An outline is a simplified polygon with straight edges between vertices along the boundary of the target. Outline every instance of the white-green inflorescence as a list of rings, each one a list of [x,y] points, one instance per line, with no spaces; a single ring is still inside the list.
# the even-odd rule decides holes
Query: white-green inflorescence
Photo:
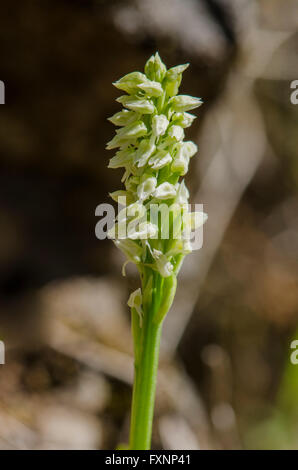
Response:
[[[146,62],[145,73],[135,72],[130,73],[114,83],[115,87],[127,93],[116,100],[125,108],[108,119],[119,128],[114,138],[107,144],[107,149],[119,149],[109,162],[109,168],[124,168],[123,181],[125,188],[112,193],[111,197],[120,204],[125,204],[109,234],[117,246],[126,256],[127,260],[136,264],[141,275],[142,287],[131,294],[128,304],[142,318],[145,304],[150,302],[153,287],[159,291],[158,300],[158,316],[161,321],[170,306],[174,296],[176,287],[176,277],[184,256],[191,251],[189,233],[205,222],[207,216],[201,212],[189,212],[188,205],[189,192],[182,177],[187,173],[190,159],[197,151],[197,146],[191,141],[184,141],[185,134],[184,129],[191,125],[196,116],[188,112],[202,105],[201,99],[185,95],[177,95],[182,76],[188,64],[167,69],[157,53]],[[171,218],[163,217],[161,208],[171,208]],[[155,284],[157,274],[162,288],[158,289]],[[157,215],[152,219],[153,205]],[[168,236],[163,236],[164,230],[168,230]]]

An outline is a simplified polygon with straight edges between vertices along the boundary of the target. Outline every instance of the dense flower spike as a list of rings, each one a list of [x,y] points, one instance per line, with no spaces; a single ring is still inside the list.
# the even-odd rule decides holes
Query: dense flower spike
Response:
[[[127,258],[121,273],[125,274],[125,267],[128,262],[135,263],[140,274],[141,287],[132,292],[128,300],[128,305],[131,309],[132,329],[134,344],[135,370],[130,431],[129,450],[142,450],[150,448],[159,344],[163,320],[170,308],[175,295],[177,283],[177,275],[185,256],[192,251],[191,233],[203,225],[207,217],[203,212],[191,212],[188,205],[189,193],[182,177],[187,173],[190,160],[197,151],[197,147],[192,141],[184,141],[185,131],[194,121],[195,116],[188,112],[203,104],[199,98],[178,94],[183,72],[187,69],[188,63],[167,69],[157,53],[146,62],[144,73],[138,72],[129,73],[113,84],[116,88],[128,94],[119,97],[116,101],[125,107],[108,119],[117,127],[115,136],[107,145],[107,149],[116,149],[115,154],[110,160],[108,168],[123,169],[122,183],[124,187],[109,194],[121,207],[108,235]]]
[[[185,95],[177,95],[183,74],[189,64],[176,66],[167,70],[157,53],[146,62],[145,73],[133,72],[126,75],[114,83],[115,87],[127,93],[116,100],[125,107],[109,119],[118,129],[115,136],[107,145],[108,149],[119,149],[109,162],[109,168],[124,168],[123,181],[125,189],[113,192],[110,197],[125,206],[109,234],[116,244],[125,254],[128,260],[136,264],[142,277],[142,287],[131,295],[128,303],[131,308],[136,310],[140,318],[142,317],[142,296],[152,273],[156,272],[163,278],[169,278],[173,281],[168,286],[176,285],[176,277],[184,256],[191,251],[191,245],[185,234],[205,222],[206,216],[202,213],[189,213],[187,204],[189,195],[184,181],[179,182],[179,178],[187,173],[190,159],[197,152],[197,146],[191,141],[184,142],[184,129],[190,126],[196,116],[187,112],[202,105],[201,99]],[[150,218],[150,206],[156,203],[159,210],[165,203],[168,208],[173,208],[170,227],[166,227],[165,219],[157,217],[154,224]],[[165,228],[169,228],[169,237],[161,237],[161,233]],[[165,297],[174,294],[169,291],[164,293]],[[179,232],[183,234],[182,239],[176,236]]]

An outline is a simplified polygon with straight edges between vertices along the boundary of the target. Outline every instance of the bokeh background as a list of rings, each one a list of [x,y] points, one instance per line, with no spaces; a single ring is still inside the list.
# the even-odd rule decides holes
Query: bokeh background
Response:
[[[121,277],[122,256],[110,241],[98,241],[95,236],[95,206],[109,201],[108,192],[119,188],[120,173],[106,168],[111,154],[104,149],[115,129],[106,119],[120,108],[114,100],[119,95],[110,82],[133,70],[141,70],[148,57],[157,50],[169,67],[190,61],[181,89],[185,93],[202,97],[205,103],[187,136],[199,145],[199,154],[192,161],[187,181],[191,188],[192,202],[203,203],[209,218],[204,231],[204,248],[188,257],[181,272],[176,300],[165,323],[161,357],[153,439],[155,449],[298,449],[298,366],[290,365],[291,343],[298,335],[298,106],[291,103],[291,82],[298,79],[298,4],[296,0],[39,0],[23,2],[2,2],[0,18],[0,78],[6,85],[6,103],[0,109],[0,337],[6,344],[6,364],[0,367],[0,449],[113,449],[120,442],[127,442],[133,368],[129,312],[126,304],[129,293],[138,284],[136,273],[128,266],[126,279]]]

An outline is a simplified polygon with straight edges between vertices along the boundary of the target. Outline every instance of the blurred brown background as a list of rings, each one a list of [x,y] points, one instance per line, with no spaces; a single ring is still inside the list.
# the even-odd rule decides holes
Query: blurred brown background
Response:
[[[296,0],[80,0],[35,1],[2,3],[0,15],[0,78],[6,86],[6,104],[0,107],[0,338],[6,345],[6,364],[0,366],[0,449],[110,449],[127,440],[132,376],[131,340],[127,297],[138,281],[134,271],[129,269],[126,279],[121,277],[122,258],[111,242],[95,239],[95,206],[109,201],[108,192],[119,188],[120,173],[106,169],[111,153],[104,150],[115,129],[105,120],[119,108],[111,82],[132,70],[141,70],[147,58],[157,50],[168,66],[191,62],[182,84],[181,92],[202,97],[205,103],[187,136],[198,142],[199,154],[193,159],[188,178],[193,202],[203,203],[209,218],[205,228],[203,249],[188,257],[181,273],[176,301],[165,323],[154,428],[153,447],[160,449],[267,449],[298,448],[298,366],[290,365],[291,341],[298,338],[298,106],[291,103],[291,82],[298,79],[298,4]]]

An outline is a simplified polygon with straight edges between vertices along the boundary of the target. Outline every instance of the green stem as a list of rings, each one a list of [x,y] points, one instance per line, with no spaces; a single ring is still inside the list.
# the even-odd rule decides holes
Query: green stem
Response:
[[[141,341],[139,347],[139,353],[135,358],[135,374],[132,405],[131,420],[130,443],[130,450],[149,450],[151,443],[152,425],[154,410],[154,406],[159,353],[162,322],[158,324],[152,320],[155,312],[154,300],[152,297],[152,304],[144,315],[143,324],[141,330]]]

